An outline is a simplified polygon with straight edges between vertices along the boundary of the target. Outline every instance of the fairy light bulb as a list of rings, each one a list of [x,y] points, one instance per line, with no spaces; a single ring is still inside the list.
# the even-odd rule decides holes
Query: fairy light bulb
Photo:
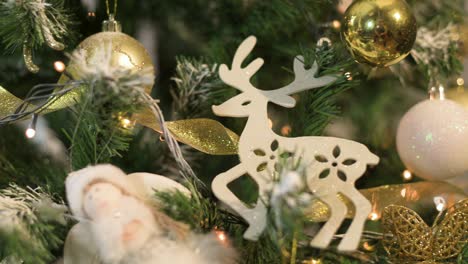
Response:
[[[132,123],[129,119],[125,118],[124,117],[121,121],[121,123],[122,127],[126,128],[130,128],[131,127],[131,123]]]
[[[217,233],[219,234],[217,235],[219,240],[221,241],[225,241],[226,239],[226,234],[225,236],[224,232],[219,232],[221,233]]]
[[[434,100],[436,99],[437,89],[436,87],[432,86],[429,90],[429,100]]]
[[[130,115],[126,113],[122,113],[118,114],[117,118],[121,127],[125,129],[132,129],[134,126],[136,122],[135,120],[132,120]]]
[[[375,221],[376,221],[380,218],[378,213],[376,212],[372,212],[371,214],[370,212],[369,218],[370,220]]]
[[[438,204],[437,203],[436,208],[438,211],[443,211],[445,206],[442,204]]]
[[[291,133],[292,129],[290,125],[284,125],[281,129],[281,134],[284,136],[289,135]]]
[[[332,23],[332,27],[336,29],[339,29],[341,26],[341,22],[338,20],[333,20]]]
[[[36,134],[36,130],[37,116],[38,118],[37,114],[33,114],[31,122],[25,132],[25,136],[29,139],[31,139],[35,137]]]
[[[441,212],[445,209],[446,205],[446,202],[444,198],[440,196],[435,196],[437,197],[433,197],[435,198],[433,199],[436,206],[437,211]]]
[[[375,250],[375,246],[370,243],[366,241],[367,242],[364,242],[362,247],[363,247],[364,250],[371,252]]]
[[[407,170],[404,170],[402,174],[402,176],[405,181],[409,181],[413,179],[413,175],[412,175],[411,171]]]
[[[26,137],[30,139],[34,138],[36,134],[36,130],[31,128],[28,128],[25,132]]]
[[[57,72],[62,73],[65,69],[66,68],[65,64],[61,61],[55,61],[54,64],[54,68]]]
[[[220,242],[225,243],[227,242],[227,236],[224,231],[218,230],[216,230],[215,233],[217,238]]]

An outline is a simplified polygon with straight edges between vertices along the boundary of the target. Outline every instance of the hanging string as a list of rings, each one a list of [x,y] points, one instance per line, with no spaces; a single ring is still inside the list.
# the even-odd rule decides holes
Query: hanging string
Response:
[[[112,14],[110,11],[110,7],[109,0],[106,0],[106,11],[108,16],[109,16],[110,18],[111,14],[115,16],[115,15],[117,12],[117,6],[118,0],[114,0],[114,5]]]
[[[185,179],[196,184],[198,187],[205,188],[204,184],[196,175],[190,166],[184,158],[178,142],[174,139],[165,122],[164,117],[160,108],[158,104],[148,93],[142,92],[142,97],[148,105],[150,109],[159,122],[161,128],[163,133],[162,134],[168,146],[176,161],[179,166],[180,172]]]

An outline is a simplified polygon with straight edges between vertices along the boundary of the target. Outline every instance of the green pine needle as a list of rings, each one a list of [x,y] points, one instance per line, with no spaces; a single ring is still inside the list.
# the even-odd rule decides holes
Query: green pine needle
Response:
[[[24,0],[22,1],[8,0],[0,2],[0,39],[7,51],[12,52],[21,47],[26,43],[35,49],[39,48],[45,44],[44,33],[43,27],[47,27],[52,34],[56,39],[61,41],[72,38],[73,32],[68,28],[73,22],[68,10],[64,6],[64,0],[48,0],[44,3],[34,0]],[[37,14],[37,9],[44,5],[46,15],[51,23],[44,24]]]
[[[62,245],[63,227],[65,223],[63,213],[66,211],[63,203],[58,204],[54,204],[50,195],[39,189],[24,189],[15,185],[14,185],[0,191],[0,261],[9,258],[22,261],[27,264],[46,264],[55,259],[52,250],[56,250]],[[44,211],[48,215],[42,215]]]

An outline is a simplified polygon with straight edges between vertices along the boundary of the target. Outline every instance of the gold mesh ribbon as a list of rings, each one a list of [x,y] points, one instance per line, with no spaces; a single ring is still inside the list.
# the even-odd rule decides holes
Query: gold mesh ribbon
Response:
[[[437,196],[443,198],[446,202],[448,207],[452,206],[457,202],[468,197],[463,191],[452,185],[445,182],[420,182],[394,185],[388,185],[367,189],[361,189],[360,192],[373,204],[372,213],[376,220],[381,218],[384,209],[391,205],[396,205],[414,209],[423,208],[435,208],[433,198]],[[326,204],[316,198],[305,211],[309,220],[315,222],[322,222],[327,221],[330,216],[330,212]],[[355,208],[351,201],[341,195],[337,195],[344,202],[348,209],[347,218],[354,218]]]
[[[46,105],[40,110],[42,114],[50,113],[59,110],[69,107],[75,104],[79,94],[79,90],[72,90],[64,96],[56,98],[55,100],[51,101],[51,103]],[[0,117],[4,117],[8,115],[12,114],[23,101],[12,94],[2,87],[0,85]],[[28,110],[36,106],[33,105],[29,105]]]
[[[385,208],[383,215],[382,222],[385,234],[392,234],[383,237],[383,245],[392,260],[399,261],[398,263],[408,263],[417,261],[427,263],[434,263],[453,258],[459,255],[468,241],[468,198],[451,206],[445,213],[445,215],[441,221],[442,213],[437,217],[432,227],[428,226],[417,213],[410,209],[402,206],[395,205],[391,205]]]
[[[23,101],[12,94],[7,91],[7,90],[0,86],[0,116],[3,117],[12,114],[16,110],[17,106],[21,104],[22,102]]]
[[[237,134],[225,127],[221,123],[210,119],[202,118],[200,119],[194,119],[171,121],[167,122],[167,126],[174,137],[179,141],[207,154],[218,155],[233,155],[237,154],[237,150],[239,138]],[[41,109],[41,113],[48,113],[66,108],[75,104],[81,89],[77,88],[49,103]],[[12,114],[23,101],[12,94],[0,86],[0,116],[3,117]],[[153,115],[147,108],[134,115],[137,123],[150,128],[161,134],[161,129],[158,122]]]

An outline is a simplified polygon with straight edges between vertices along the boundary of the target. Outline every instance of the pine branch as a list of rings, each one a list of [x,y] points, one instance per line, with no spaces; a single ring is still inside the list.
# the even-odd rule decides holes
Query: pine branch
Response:
[[[464,19],[465,14],[464,7],[464,0],[454,0],[450,1],[440,0],[423,1],[415,0],[408,0],[408,3],[412,6],[412,10],[416,18],[419,25],[432,26],[430,25],[437,24],[462,23]]]
[[[193,230],[200,232],[208,232],[214,230],[222,230],[229,234],[229,239],[239,251],[242,255],[242,263],[251,264],[266,264],[277,263],[282,256],[276,245],[276,242],[272,240],[270,236],[264,235],[256,242],[243,240],[242,236],[247,226],[239,217],[224,210],[220,210],[214,198],[209,195],[200,193],[197,188],[191,188],[192,197],[190,198],[181,193],[171,193],[159,192],[155,194],[161,202],[161,210],[176,220],[189,224]]]
[[[131,138],[131,132],[121,120],[130,120],[130,115],[140,109],[144,103],[141,96],[146,86],[152,83],[152,72],[148,67],[140,72],[126,69],[111,64],[112,49],[110,45],[93,55],[95,62],[88,62],[85,52],[74,53],[73,57],[75,62],[74,78],[85,82],[83,89],[79,94],[79,99],[76,106],[72,109],[74,120],[73,128],[65,132],[71,143],[70,152],[71,163],[74,170],[93,164],[109,162],[112,157],[120,156],[122,152],[128,149]]]
[[[211,112],[211,106],[219,103],[226,99],[232,93],[232,89],[228,89],[219,78],[217,64],[208,65],[200,59],[196,59],[183,57],[178,57],[175,76],[171,80],[176,84],[172,86],[170,91],[173,100],[172,105],[172,119],[176,120],[205,117],[209,117],[213,115]],[[180,179],[178,169],[171,154],[165,145],[154,146],[159,149],[156,163],[160,165],[158,169],[162,173],[174,179]],[[186,145],[180,145],[181,149],[186,160],[191,164],[194,169],[200,168],[200,161],[204,156],[204,154]]]
[[[426,27],[421,27],[418,29],[418,33],[415,45],[411,53],[412,56],[415,60],[421,72],[425,75],[428,80],[433,79],[432,81],[439,81],[439,78],[443,77],[448,78],[455,75],[460,74],[463,69],[463,65],[459,58],[458,43],[459,34],[456,33],[456,26],[452,24],[448,24],[447,26],[433,30]]]
[[[59,248],[62,243],[59,232],[59,227],[66,224],[64,214],[67,210],[63,202],[55,203],[50,195],[46,193],[40,188],[34,189],[29,188],[25,189],[12,184],[10,187],[0,191],[0,260],[9,259],[15,259],[27,264],[45,264],[55,259],[51,251]]]
[[[71,16],[65,8],[63,0],[48,0],[48,2],[33,0],[24,0],[20,1],[10,0],[0,2],[0,37],[4,46],[8,51],[12,52],[26,43],[35,49],[39,48],[48,42],[48,37],[52,37],[55,41],[59,41],[72,38],[72,32],[68,27],[73,23]],[[43,10],[45,15],[40,15]]]
[[[468,262],[468,243],[466,243],[462,251],[458,257],[457,260],[457,264],[467,264]]]
[[[63,185],[66,175],[66,169],[63,165],[56,162],[48,155],[41,152],[36,145],[25,138],[24,131],[14,126],[5,126],[0,129],[0,188],[4,188],[8,187],[10,183],[14,182],[20,186],[29,186],[33,187],[42,186],[46,186],[56,194],[63,195],[65,191]],[[23,146],[20,148],[17,146]]]
[[[219,78],[218,73],[218,64],[208,65],[199,60],[183,57],[177,57],[176,75],[172,79],[176,85],[171,90],[173,102],[172,106],[174,115],[174,119],[186,119],[200,117],[205,117],[211,114],[211,106],[220,102],[226,98],[229,94],[227,89]]]
[[[291,122],[291,135],[296,136],[321,135],[324,129],[332,119],[336,117],[340,114],[340,110],[335,101],[338,95],[351,88],[357,85],[357,81],[352,81],[353,71],[349,70],[348,74],[342,74],[354,65],[350,58],[339,57],[339,47],[331,47],[326,44],[313,50],[302,50],[300,54],[305,54],[305,65],[311,65],[311,62],[316,61],[319,66],[319,75],[338,75],[337,81],[325,87],[304,92],[300,95],[297,106],[289,113],[289,120],[300,120],[300,122]]]
[[[240,31],[247,35],[257,31],[258,38],[276,32],[274,35],[279,36],[279,32],[284,32],[288,34],[292,34],[291,28],[296,28],[308,24],[314,24],[314,26],[318,28],[317,21],[326,14],[322,10],[327,10],[331,11],[338,4],[339,0],[273,0],[269,1],[249,1],[250,4],[244,4],[244,15],[247,14],[247,19],[242,25]],[[276,19],[271,19],[273,17]]]

